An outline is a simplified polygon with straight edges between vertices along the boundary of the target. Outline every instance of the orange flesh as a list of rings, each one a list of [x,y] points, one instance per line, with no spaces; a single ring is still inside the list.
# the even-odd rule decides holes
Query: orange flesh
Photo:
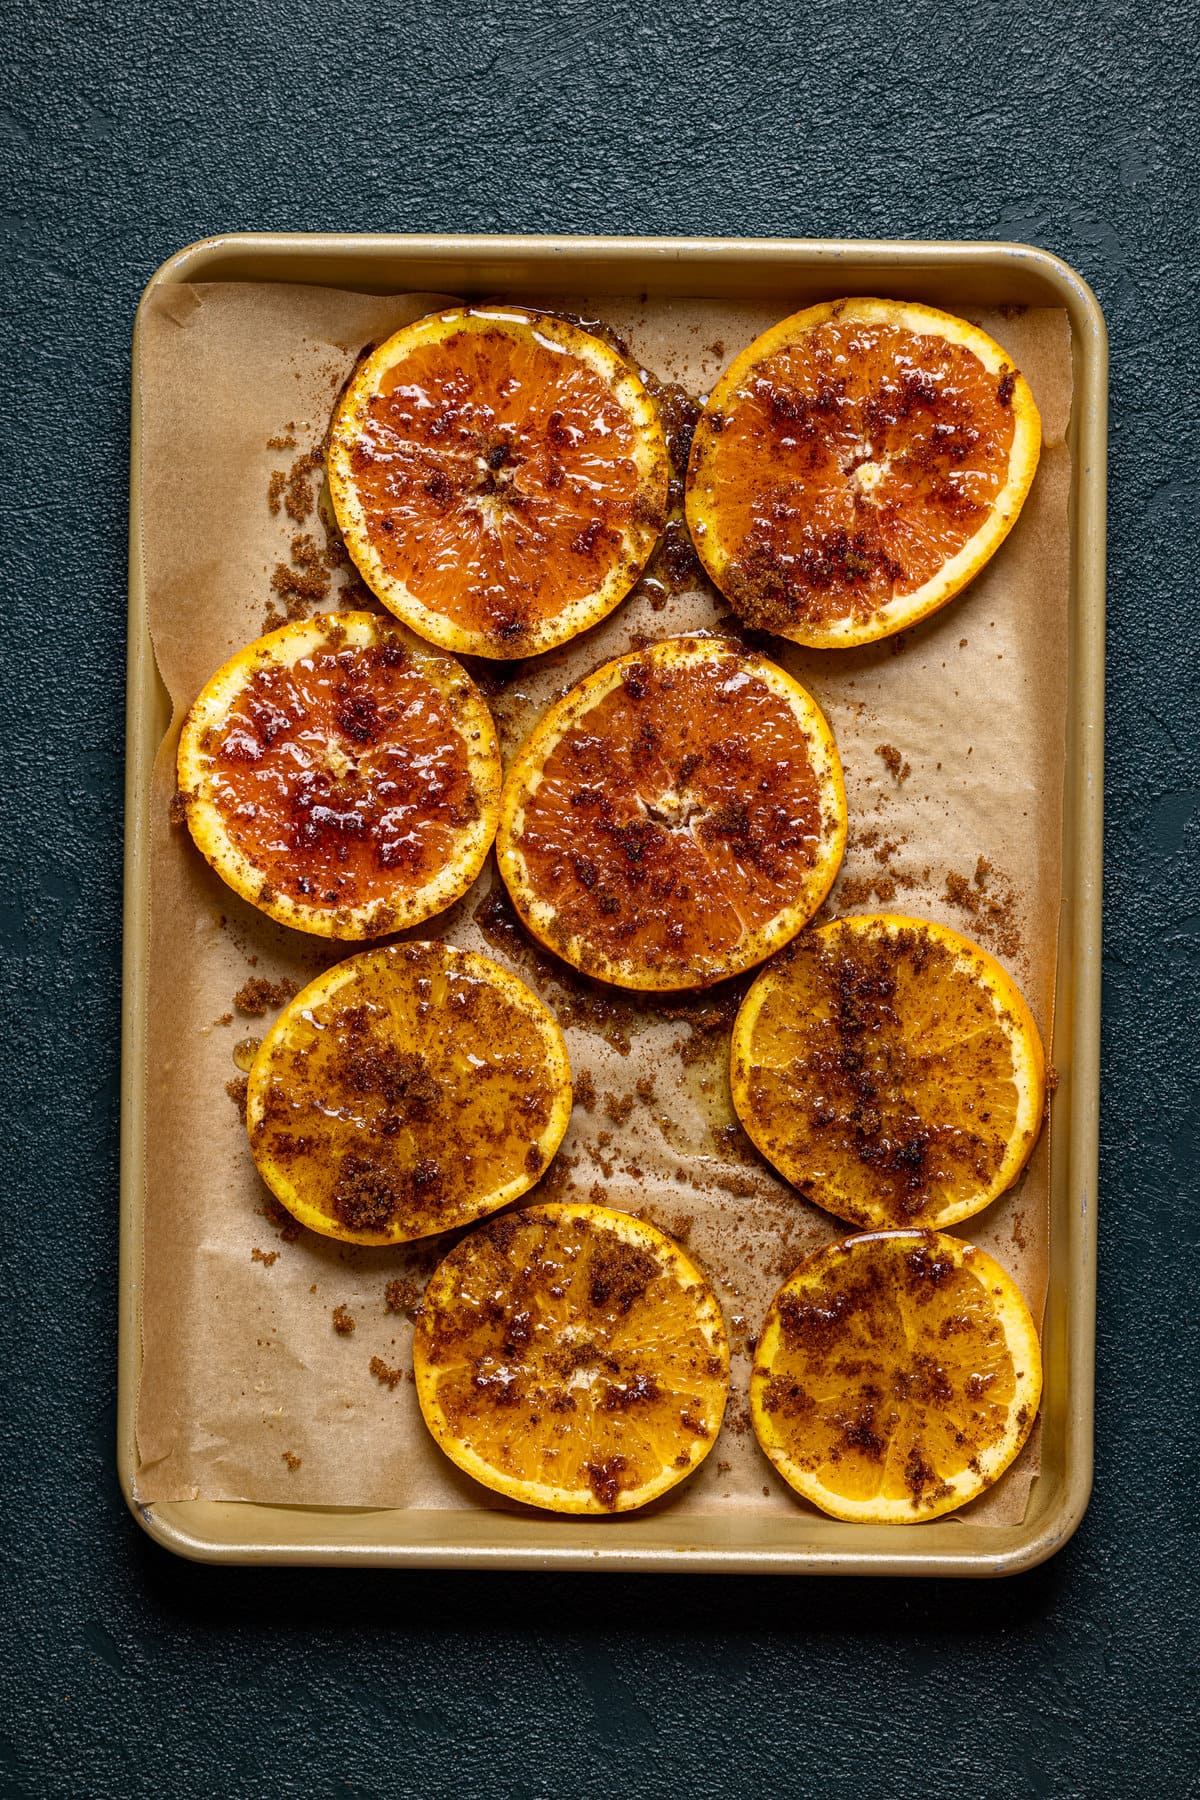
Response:
[[[402,582],[420,603],[466,630],[511,637],[517,651],[522,631],[596,590],[622,548],[624,529],[631,523],[640,479],[633,459],[636,431],[600,374],[570,352],[524,328],[519,334],[499,327],[482,332],[458,332],[442,343],[419,346],[389,370],[360,425],[351,460],[354,484],[365,512],[367,535],[390,576]]]
[[[716,1435],[724,1406],[727,1370],[698,1322],[695,1303],[672,1270],[652,1249],[625,1241],[583,1215],[552,1219],[537,1210],[496,1220],[460,1244],[433,1277],[418,1324],[414,1354],[436,1377],[436,1403],[451,1434],[509,1482],[532,1481],[591,1498],[591,1510],[618,1510],[622,1494],[656,1480],[665,1469],[687,1470]]]
[[[1011,1045],[998,1024],[990,992],[957,967],[946,947],[916,931],[875,937],[835,930],[805,933],[793,946],[758,1014],[750,1054],[748,1089],[749,1122],[755,1140],[799,1190],[840,1216],[862,1224],[915,1224],[988,1187],[1004,1159],[1015,1121],[1018,1098]]]
[[[308,905],[357,906],[376,897],[423,886],[457,851],[463,825],[478,817],[479,804],[471,779],[466,745],[447,702],[398,645],[320,650],[287,668],[272,664],[254,670],[222,727],[206,743],[208,796],[220,812],[230,838],[281,893]]]
[[[947,1497],[946,1477],[959,1475],[1005,1437],[1016,1383],[1011,1349],[989,1298],[986,1280],[939,1253],[936,1234],[854,1244],[850,1255],[822,1251],[793,1276],[775,1302],[762,1337],[771,1345],[769,1362],[754,1371],[755,1397],[782,1449],[803,1472],[818,1473],[825,1489],[854,1502],[881,1496],[909,1500],[915,1514]]]
[[[754,367],[714,431],[704,478],[719,486],[719,535],[732,560],[722,585],[747,618],[770,629],[868,616],[889,601],[921,588],[981,527],[1006,480],[1014,430],[1012,372],[996,378],[969,349],[941,338],[883,325],[834,320],[816,327]]]
[[[546,758],[540,784],[526,802],[519,846],[527,864],[529,889],[552,906],[564,940],[575,934],[613,960],[632,959],[644,964],[721,957],[795,900],[815,862],[822,832],[819,792],[804,732],[787,702],[736,662],[703,662],[660,668],[649,660],[627,668],[621,684],[567,731]]]
[[[547,1065],[544,1033],[506,999],[504,990],[444,955],[440,946],[402,945],[359,962],[357,975],[331,998],[303,1007],[283,1042],[264,1050],[268,1063],[252,1072],[252,1089],[265,1079],[264,1117],[251,1133],[252,1148],[270,1183],[271,1164],[279,1169],[305,1202],[349,1232],[386,1233],[396,1228],[406,1237],[419,1237],[469,1221],[485,1209],[478,1203],[524,1173],[533,1181],[550,1157],[536,1143],[551,1121],[557,1090]]]

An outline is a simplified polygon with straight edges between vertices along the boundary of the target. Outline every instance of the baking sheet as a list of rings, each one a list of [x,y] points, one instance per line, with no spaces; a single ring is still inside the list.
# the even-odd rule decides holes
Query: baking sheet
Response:
[[[234,1102],[235,1048],[264,1027],[232,1003],[247,981],[301,981],[353,948],[333,948],[277,928],[226,890],[169,820],[174,729],[159,756],[152,813],[147,1180],[136,1495],[143,1501],[206,1497],[323,1505],[512,1508],[456,1472],[426,1439],[409,1379],[407,1308],[445,1243],[383,1252],[338,1245],[280,1224],[255,1173]],[[854,839],[830,911],[891,908],[944,919],[993,946],[1018,976],[1049,1038],[1060,875],[1068,540],[1070,338],[1063,312],[975,315],[1028,375],[1044,419],[1043,463],[1019,525],[983,576],[946,610],[901,639],[849,654],[774,647],[826,708],[844,759]],[[288,286],[220,285],[158,289],[142,317],[142,482],[149,626],[178,719],[211,671],[314,578],[334,605],[350,571],[312,562],[325,539],[317,516],[291,517],[316,495],[316,471],[279,483],[320,440],[334,396],[362,348],[431,304]],[[717,994],[647,1005],[579,982],[535,951],[488,896],[489,872],[439,929],[516,967],[560,1012],[583,1092],[560,1156],[531,1199],[577,1191],[640,1211],[686,1241],[717,1282],[735,1349],[733,1397],[723,1437],[698,1476],[659,1505],[709,1513],[802,1508],[757,1452],[745,1415],[746,1345],[779,1281],[808,1249],[846,1229],[787,1190],[732,1127],[722,1067],[733,998]],[[607,320],[656,374],[701,394],[739,349],[787,308],[586,299],[557,304]],[[492,700],[508,753],[549,699],[593,665],[645,638],[728,624],[724,604],[706,588],[667,597],[650,584],[593,633],[509,676]],[[1011,1269],[1039,1314],[1046,1284],[1046,1135],[1019,1187],[961,1229]],[[966,1516],[982,1524],[1022,1518],[1037,1443]]]

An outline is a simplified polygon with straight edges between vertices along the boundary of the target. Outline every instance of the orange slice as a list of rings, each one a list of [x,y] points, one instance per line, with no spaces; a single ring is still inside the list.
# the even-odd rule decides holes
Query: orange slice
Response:
[[[945,926],[886,914],[848,917],[808,932],[754,982],[739,1011],[732,1039],[731,1086],[735,1110],[759,1150],[809,1199],[855,1224],[946,1226],[978,1212],[1015,1181],[1036,1142],[1045,1106],[1044,1056],[1036,1022],[1011,978],[989,954]]]
[[[907,1524],[941,1515],[978,1496],[1012,1463],[1029,1436],[1041,1397],[1041,1359],[1036,1327],[1019,1289],[999,1264],[979,1248],[931,1231],[897,1231],[859,1236],[825,1247],[803,1262],[775,1297],[760,1335],[750,1385],[751,1417],[760,1445],[781,1476],[801,1495],[840,1520]]]
[[[429,1281],[413,1339],[417,1395],[426,1423],[443,1451],[481,1484],[519,1501],[565,1513],[612,1513],[640,1507],[682,1481],[704,1460],[718,1435],[728,1390],[729,1353],[720,1306],[706,1278],[671,1238],[627,1215],[589,1204],[554,1204],[510,1214],[473,1233],[450,1252]]]
[[[811,696],[777,665],[722,639],[680,638],[623,656],[593,672],[547,713],[521,750],[503,790],[497,848],[500,871],[525,925],[546,945],[583,972],[630,989],[674,989],[701,986],[753,966],[799,931],[829,891],[845,848],[846,810],[840,763],[829,727]]]
[[[456,308],[416,321],[385,341],[359,368],[334,416],[328,458],[331,498],[348,550],[373,593],[423,637],[452,650],[496,658],[524,657],[562,643],[608,614],[635,584],[664,524],[668,478],[668,455],[655,406],[633,369],[610,347],[572,323],[518,307]]]
[[[330,969],[295,996],[264,1038],[249,1073],[247,1123],[253,1156],[268,1187],[301,1223],[325,1235],[361,1244],[389,1244],[422,1237],[467,1224],[522,1195],[536,1182],[560,1145],[573,1105],[570,1071],[563,1035],[550,1012],[523,983],[488,959],[441,943],[407,943],[366,951]]]
[[[499,751],[490,712],[459,664],[414,642],[391,622],[365,612],[322,615],[278,629],[241,650],[207,683],[185,720],[178,751],[178,782],[191,834],[207,860],[230,887],[277,921],[326,937],[358,939],[418,924],[456,901],[478,876],[494,834],[500,786]]]
[[[795,314],[759,337],[738,357],[714,388],[693,439],[687,485],[687,516],[698,554],[712,579],[748,623],[812,646],[837,647],[866,643],[912,625],[946,603],[985,565],[1015,522],[1036,470],[1042,430],[1030,388],[999,346],[979,328],[942,311],[908,302],[865,298],[822,303]]]

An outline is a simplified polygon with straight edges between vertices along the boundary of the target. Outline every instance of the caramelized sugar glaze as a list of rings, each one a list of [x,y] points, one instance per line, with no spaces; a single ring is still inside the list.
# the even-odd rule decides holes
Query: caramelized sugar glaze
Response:
[[[633,585],[663,525],[667,483],[667,455],[653,407],[639,380],[614,351],[568,322],[514,309],[466,310],[407,327],[367,361],[335,420],[330,460],[332,492],[348,547],[374,591],[424,635],[459,650],[508,659],[548,648],[604,614]]]
[[[403,1241],[462,1225],[524,1192],[537,1180],[560,1143],[570,1112],[570,1075],[561,1033],[547,1009],[520,982],[487,959],[438,943],[409,943],[363,953],[320,977],[292,1001],[261,1046],[251,1074],[247,1119],[252,1149],[268,1186],[303,1222],[320,1231],[365,1242]]]
[[[879,1233],[828,1246],[804,1262],[777,1295],[764,1325],[751,1382],[752,1417],[764,1450],[790,1483],[835,1516],[895,1519],[931,1517],[973,1497],[1007,1466],[1027,1438],[1040,1396],[1040,1361],[1033,1322],[1010,1279],[985,1252],[941,1234],[927,1231]]]
[[[888,604],[925,587],[984,527],[1009,480],[1015,428],[1015,369],[991,369],[967,343],[881,321],[833,315],[732,372],[731,385],[720,384],[696,437],[688,485],[698,502],[705,496],[716,513],[716,526],[693,507],[692,523],[700,555],[742,617],[753,626],[806,640],[844,619],[862,623]]]
[[[677,1245],[649,1225],[592,1205],[550,1205],[508,1215],[481,1228],[455,1248],[431,1278],[416,1329],[414,1354],[421,1408],[443,1448],[475,1477],[516,1497],[567,1511],[615,1511],[638,1505],[675,1484],[702,1460],[717,1436],[726,1398],[729,1358],[721,1313],[710,1286]]]
[[[211,792],[240,848],[265,870],[274,887],[295,897],[356,906],[396,870],[418,887],[443,859],[457,829],[479,817],[479,798],[471,778],[466,748],[452,710],[454,701],[437,693],[397,643],[357,651],[331,650],[307,657],[289,669],[263,668],[253,675],[225,727],[209,740]]]
[[[754,1142],[803,1194],[839,1216],[862,1225],[949,1223],[978,1211],[1015,1178],[1036,1140],[1044,1097],[1040,1041],[1021,996],[991,957],[947,929],[897,918],[860,916],[805,933],[759,978],[744,1004],[734,1035],[731,1078],[736,1107]]]
[[[392,622],[358,613],[319,616],[260,638],[216,674],[192,709],[181,739],[178,773],[189,825],[202,851],[231,885],[284,922],[332,936],[370,936],[419,922],[457,899],[479,872],[494,830],[499,784],[499,754],[489,713],[463,669],[449,658],[407,641]]]
[[[844,824],[840,774],[832,740],[812,701],[781,671],[724,640],[669,640],[627,657],[588,678],[532,735],[502,800],[500,868],[527,923],[553,948],[587,972],[620,981],[622,965],[635,966],[650,977],[629,985],[692,986],[732,973],[769,952],[771,931],[788,915],[775,942],[795,932],[821,901],[836,870]]]

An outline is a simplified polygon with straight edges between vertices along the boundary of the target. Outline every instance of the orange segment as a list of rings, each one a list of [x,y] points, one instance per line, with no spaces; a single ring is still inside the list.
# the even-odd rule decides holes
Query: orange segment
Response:
[[[739,1011],[732,1040],[731,1083],[735,1111],[758,1148],[805,1196],[834,1214],[860,1225],[948,1225],[977,1213],[1016,1179],[1037,1140],[1045,1103],[1044,1055],[1035,1020],[1010,977],[987,952],[940,924],[888,915],[861,915],[835,921],[805,934],[755,981]]]
[[[724,639],[670,639],[617,659],[590,674],[545,716],[523,747],[504,786],[497,843],[498,865],[520,916],[543,943],[587,974],[633,989],[669,989],[701,986],[754,965],[798,931],[827,894],[845,849],[846,813],[840,765],[830,730],[812,698],[784,670]]]
[[[758,1441],[775,1468],[796,1491],[836,1518],[861,1522],[910,1523],[944,1514],[977,1496],[1011,1464],[1029,1436],[1041,1395],[1041,1360],[1036,1328],[1019,1290],[1001,1266],[979,1248],[931,1231],[897,1231],[854,1237],[816,1252],[793,1273],[773,1302],[759,1339],[750,1387],[751,1414]]]
[[[728,1389],[729,1354],[719,1303],[704,1276],[671,1238],[624,1214],[589,1204],[554,1204],[506,1215],[469,1236],[448,1255],[429,1281],[413,1339],[417,1395],[426,1424],[445,1453],[478,1482],[512,1498],[563,1513],[605,1513],[631,1510],[662,1494],[689,1475],[708,1454],[720,1428]]]
[[[870,642],[911,625],[947,602],[986,564],[1015,521],[1037,468],[1041,422],[1029,387],[994,340],[970,323],[927,306],[878,299],[851,299],[811,306],[764,333],[739,356],[715,387],[694,436],[687,483],[687,517],[698,553],[712,579],[748,623],[809,645],[836,647]]]
[[[326,614],[276,630],[239,651],[206,685],[185,720],[178,752],[178,783],[192,837],[227,885],[284,925],[333,938],[361,938],[419,924],[460,897],[479,873],[494,834],[501,781],[498,745],[488,708],[462,668],[373,614]]]
[[[425,638],[453,650],[500,658],[524,656],[558,645],[605,616],[632,588],[663,527],[669,464],[657,410],[638,377],[613,349],[572,323],[518,307],[452,309],[405,326],[362,363],[335,414],[328,456],[330,488],[338,523],[362,577],[385,604]]]
[[[387,1244],[423,1237],[466,1224],[522,1195],[535,1183],[557,1150],[569,1121],[572,1099],[569,1063],[562,1033],[549,1011],[523,983],[488,959],[441,943],[407,943],[361,953],[319,977],[293,999],[261,1043],[248,1079],[247,1123],[254,1159],[269,1188],[300,1222],[325,1235],[357,1243]]]

